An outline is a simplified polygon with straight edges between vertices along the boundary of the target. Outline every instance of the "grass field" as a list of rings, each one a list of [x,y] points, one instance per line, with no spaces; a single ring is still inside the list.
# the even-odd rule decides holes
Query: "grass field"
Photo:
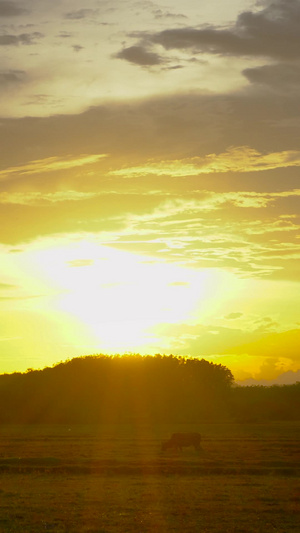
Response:
[[[191,426],[159,426],[152,428],[145,426],[5,426],[0,428],[0,532],[31,532],[38,533],[46,531],[75,533],[134,532],[277,532],[300,532],[300,423],[275,423],[266,425],[218,424]],[[176,431],[189,431],[198,430],[203,436],[203,449],[199,454],[189,447],[180,453],[173,451],[161,452],[161,442]]]

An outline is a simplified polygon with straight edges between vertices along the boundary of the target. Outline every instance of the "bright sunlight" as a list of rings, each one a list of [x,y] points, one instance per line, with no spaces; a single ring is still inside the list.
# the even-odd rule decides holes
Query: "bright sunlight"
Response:
[[[216,274],[205,270],[201,271],[189,269],[162,261],[149,260],[144,256],[114,249],[98,244],[92,240],[69,241],[67,246],[66,241],[61,242],[57,239],[51,243],[47,242],[47,247],[36,248],[27,253],[28,270],[34,271],[38,269],[41,278],[29,280],[29,284],[47,287],[47,293],[51,287],[51,292],[43,305],[75,317],[90,330],[90,334],[99,341],[99,346],[107,352],[125,352],[137,350],[147,354],[149,347],[160,340],[148,330],[157,324],[164,323],[172,324],[192,320],[201,305],[203,318],[209,310],[208,300],[216,281]],[[37,305],[33,300],[32,305]]]

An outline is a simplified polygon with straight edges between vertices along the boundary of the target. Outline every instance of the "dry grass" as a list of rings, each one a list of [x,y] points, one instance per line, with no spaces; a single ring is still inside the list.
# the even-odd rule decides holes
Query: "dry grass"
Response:
[[[132,532],[270,532],[276,531],[284,533],[299,531],[300,515],[300,452],[299,447],[300,423],[260,425],[210,425],[197,427],[173,427],[107,426],[103,427],[28,426],[24,427],[8,426],[0,429],[0,532],[37,533],[47,531],[75,533]],[[185,449],[182,453],[172,452],[160,453],[160,442],[174,431],[197,429],[203,434],[203,450],[199,455],[192,449]]]

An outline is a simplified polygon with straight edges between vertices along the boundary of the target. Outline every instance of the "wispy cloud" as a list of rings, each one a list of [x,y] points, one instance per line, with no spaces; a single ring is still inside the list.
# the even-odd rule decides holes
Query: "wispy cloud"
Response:
[[[279,168],[295,167],[300,166],[300,151],[293,150],[264,154],[248,146],[234,147],[223,153],[217,154],[209,154],[203,158],[199,157],[195,157],[187,159],[162,161],[157,162],[153,161],[149,161],[146,165],[124,168],[111,171],[111,175],[121,175],[128,178],[140,175],[154,174],[155,175],[186,176],[190,176],[207,173],[243,172],[255,172]]]
[[[23,33],[18,35],[8,34],[4,34],[0,35],[0,46],[16,46],[21,44],[22,45],[31,45],[36,43],[37,39],[40,39],[44,37],[43,33],[38,32],[34,32],[32,33]]]
[[[90,17],[95,17],[100,12],[96,9],[82,8],[80,9],[65,13],[64,17],[65,19],[74,20],[81,20]]]
[[[0,171],[0,179],[6,178],[7,176],[16,174],[21,175],[33,174],[63,170],[95,163],[109,155],[107,154],[94,154],[92,155],[83,155],[76,157],[63,158],[59,157],[50,157],[43,159],[32,161],[22,166],[10,167],[4,170]]]
[[[116,233],[112,228],[110,239],[114,246],[138,251],[144,247],[151,254],[195,267],[228,268],[241,277],[271,277],[275,279],[297,279],[299,274],[300,244],[297,239],[300,228],[300,222],[297,217],[290,216],[278,218],[273,204],[272,210],[268,209],[269,203],[283,200],[291,195],[295,195],[295,199],[300,197],[300,190],[272,194],[248,192],[213,193],[206,190],[199,199],[170,199],[161,203],[150,212],[143,214],[124,214],[121,226]]]
[[[42,205],[46,203],[68,202],[73,201],[71,202],[86,200],[94,197],[99,195],[98,193],[88,192],[82,192],[76,191],[69,190],[65,191],[58,191],[53,193],[47,192],[39,192],[41,191],[23,193],[19,192],[5,193],[0,193],[0,204],[32,205]]]
[[[251,356],[258,356],[266,352],[261,350],[265,346],[268,356],[272,356],[272,347],[275,340],[280,340],[280,347],[278,346],[273,355],[277,357],[295,357],[297,350],[297,341],[293,347],[289,346],[289,353],[284,354],[283,341],[288,340],[291,345],[291,340],[298,341],[300,334],[300,330],[294,330],[281,332],[275,331],[271,332],[266,321],[264,328],[254,328],[249,317],[241,327],[226,327],[213,324],[204,325],[200,323],[192,325],[187,323],[177,324],[162,324],[154,328],[154,332],[159,334],[161,338],[165,338],[171,346],[172,353],[188,353],[194,355],[199,355],[199,350],[201,355],[228,354],[247,354]]]
[[[187,16],[181,13],[178,14],[167,11],[163,11],[162,9],[156,9],[152,11],[155,18],[156,19],[179,19],[177,20],[187,19]]]

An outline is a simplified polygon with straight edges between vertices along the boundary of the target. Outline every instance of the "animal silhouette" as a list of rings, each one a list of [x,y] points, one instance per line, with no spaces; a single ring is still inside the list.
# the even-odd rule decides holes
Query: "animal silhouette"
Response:
[[[183,447],[189,447],[193,446],[196,451],[199,451],[201,448],[201,435],[196,432],[194,433],[173,433],[170,439],[162,443],[162,451],[165,451],[169,449],[174,449],[181,452]]]

